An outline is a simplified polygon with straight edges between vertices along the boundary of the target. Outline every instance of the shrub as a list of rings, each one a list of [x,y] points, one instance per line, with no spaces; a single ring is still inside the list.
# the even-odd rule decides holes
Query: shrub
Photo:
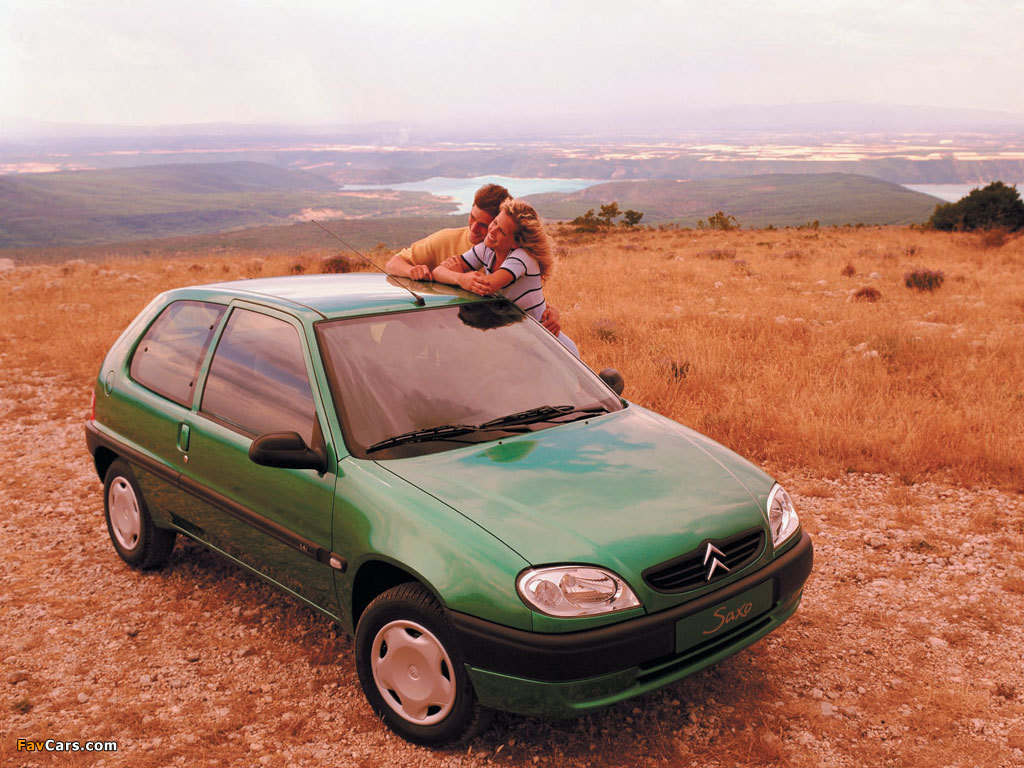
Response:
[[[628,208],[623,214],[624,218],[623,222],[621,222],[621,226],[628,228],[636,227],[644,216],[643,212],[636,211]]]
[[[594,209],[590,209],[582,216],[577,217],[570,222],[577,232],[594,232],[609,229],[615,225],[614,220],[620,216],[625,218],[619,225],[628,228],[633,228],[639,223],[644,214],[631,209],[620,211],[617,201],[604,205],[600,205],[600,212],[595,215]]]
[[[1024,228],[1024,205],[1015,186],[1007,186],[1000,181],[996,181],[981,189],[975,189],[957,203],[938,204],[928,224],[938,230],[949,231],[964,231],[1002,229],[1013,232]]]
[[[1005,229],[998,228],[982,231],[978,236],[977,244],[982,248],[988,249],[993,248],[999,248],[1003,246],[1009,238],[1009,232]]]
[[[848,263],[841,271],[841,275],[848,277],[853,277],[856,273],[856,269],[852,264]]]
[[[600,318],[594,324],[594,333],[601,341],[612,342],[617,341],[618,337],[618,330],[617,326],[612,320],[605,318]]]
[[[735,248],[713,248],[700,251],[696,254],[699,257],[708,258],[714,260],[734,259],[737,253]]]
[[[922,292],[932,292],[938,289],[943,284],[945,277],[942,271],[923,268],[916,268],[905,275],[905,284],[908,288],[912,288]]]
[[[684,379],[687,377],[691,369],[691,365],[689,361],[685,361],[680,364],[674,360],[669,363],[667,371],[672,380],[677,381]]]
[[[325,258],[321,263],[320,268],[321,272],[328,273],[347,273],[355,270],[355,265],[352,258],[344,254],[340,254],[336,256]]]
[[[857,290],[853,295],[853,299],[856,301],[876,302],[880,300],[881,294],[879,290],[870,286],[866,286]]]
[[[701,219],[697,221],[696,227],[699,231],[706,229],[727,231],[740,228],[741,226],[735,216],[731,215],[727,215],[722,211],[718,211],[706,220]]]

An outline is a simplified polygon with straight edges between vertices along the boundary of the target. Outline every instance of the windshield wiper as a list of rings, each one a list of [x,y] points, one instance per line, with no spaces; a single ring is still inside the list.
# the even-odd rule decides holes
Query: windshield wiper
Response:
[[[557,418],[581,414],[580,419],[595,414],[609,412],[607,408],[601,405],[584,408],[567,405],[550,406],[546,405],[511,414],[477,425],[449,424],[411,431],[390,437],[373,444],[366,449],[368,453],[409,443],[424,442],[443,440],[454,440],[459,437],[476,432],[498,431],[515,432],[527,432],[523,425],[553,420]]]
[[[479,426],[484,429],[500,426],[507,426],[515,424],[525,424],[542,422],[576,414],[582,414],[586,416],[609,412],[605,406],[600,405],[584,408],[571,405],[545,405],[511,414],[484,423]]]
[[[367,453],[408,443],[423,442],[438,440],[448,440],[477,431],[479,427],[468,425],[449,424],[411,431],[387,438],[371,445],[366,449]]]

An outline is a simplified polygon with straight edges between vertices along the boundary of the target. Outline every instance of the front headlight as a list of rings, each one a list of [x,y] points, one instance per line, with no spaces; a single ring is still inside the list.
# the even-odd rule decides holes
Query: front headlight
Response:
[[[792,501],[787,492],[776,483],[771,490],[767,501],[768,515],[774,546],[776,549],[789,538],[799,527],[799,520]]]
[[[620,611],[640,606],[640,602],[626,582],[610,571],[592,566],[557,566],[526,570],[517,579],[517,589],[522,600],[532,609],[547,615],[559,617],[581,617]]]

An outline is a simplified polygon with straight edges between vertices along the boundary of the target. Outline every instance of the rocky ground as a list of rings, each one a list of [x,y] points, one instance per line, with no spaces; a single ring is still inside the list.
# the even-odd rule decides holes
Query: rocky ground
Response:
[[[83,426],[89,397],[42,375],[5,369],[0,396],[2,487],[0,586],[0,764],[15,766],[73,765],[472,766],[794,765],[799,766],[1024,766],[1024,496],[990,489],[904,483],[888,476],[851,474],[833,479],[782,473],[816,546],[815,567],[798,614],[775,634],[718,666],[654,694],[577,720],[557,722],[498,714],[490,730],[459,750],[431,751],[408,745],[383,728],[365,703],[355,675],[351,644],[330,622],[190,542],[180,542],[167,568],[143,575],[122,564],[109,544],[103,518],[101,490],[85,448]],[[117,741],[118,751],[101,755],[17,751],[18,740]]]

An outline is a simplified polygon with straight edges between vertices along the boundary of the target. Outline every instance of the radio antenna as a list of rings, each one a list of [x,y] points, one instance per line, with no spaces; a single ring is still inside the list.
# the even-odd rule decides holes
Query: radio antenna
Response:
[[[318,221],[314,219],[308,219],[313,223],[332,237],[340,242],[371,266],[375,270],[387,273],[375,264],[367,257],[339,236],[330,230]],[[425,306],[425,300],[419,295],[406,285],[396,280],[396,284],[408,291],[414,297],[416,306]]]

